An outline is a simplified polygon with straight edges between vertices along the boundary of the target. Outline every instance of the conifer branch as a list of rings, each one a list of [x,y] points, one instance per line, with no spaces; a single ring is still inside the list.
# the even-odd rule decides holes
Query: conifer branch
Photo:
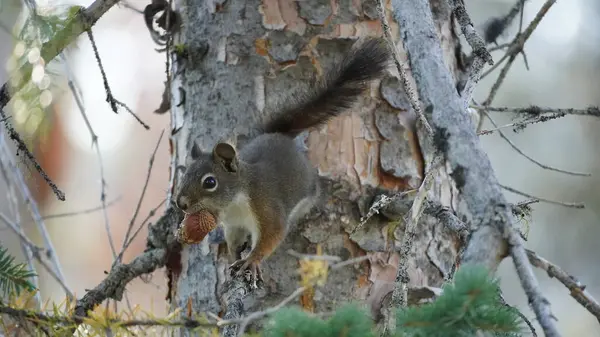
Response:
[[[14,257],[10,255],[4,247],[0,246],[0,290],[6,295],[15,292],[17,295],[24,289],[32,291],[36,287],[27,279],[36,276],[34,272],[27,269],[25,264],[20,264],[16,263]]]

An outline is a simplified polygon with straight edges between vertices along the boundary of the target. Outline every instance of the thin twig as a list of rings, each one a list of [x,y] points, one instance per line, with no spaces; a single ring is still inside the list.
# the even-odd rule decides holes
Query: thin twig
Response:
[[[42,219],[47,220],[53,219],[70,217],[88,214],[99,211],[103,210],[103,206],[98,206],[96,207],[90,208],[77,211],[61,213],[59,213],[47,215],[42,216]],[[120,199],[120,197],[118,197],[113,200],[106,203],[106,208],[110,207],[117,203]]]
[[[504,43],[496,46],[490,47],[489,46],[488,52],[490,52],[490,53],[494,51],[500,50],[506,48],[510,46],[510,43]]]
[[[513,128],[513,131],[517,132],[522,130],[528,126],[533,124],[545,122],[556,119],[561,118],[567,116],[564,114],[557,113],[559,114],[543,115],[537,116],[533,118],[522,121],[515,122],[500,126],[492,129],[478,131],[478,135],[489,135],[502,129],[509,128]]]
[[[386,41],[392,53],[397,70],[402,81],[403,87],[406,93],[412,108],[414,111],[418,119],[427,132],[427,135],[432,135],[433,133],[431,126],[425,117],[423,113],[415,90],[411,84],[407,73],[401,60],[394,42],[386,15],[385,14],[385,9],[383,4],[383,0],[377,0],[377,10],[381,23]]]
[[[488,119],[496,129],[501,138],[503,138],[516,152],[524,157],[533,163],[542,168],[548,170],[576,176],[592,176],[588,173],[577,172],[560,169],[550,166],[544,164],[534,159],[526,154],[499,129],[497,124],[487,111],[482,110],[482,112]]]
[[[51,315],[24,309],[16,309],[9,306],[0,305],[0,313],[8,315],[15,318],[24,319],[34,323],[41,321],[55,324],[70,325],[80,324],[87,318],[84,316],[70,316]],[[108,324],[116,324],[121,327],[147,326],[182,327],[193,329],[200,327],[213,328],[217,327],[217,323],[208,323],[203,321],[186,318],[180,320],[172,321],[165,319],[159,319],[155,320],[151,319],[145,320],[129,320],[109,319]]]
[[[362,228],[367,221],[376,214],[379,214],[380,211],[386,207],[393,201],[404,197],[410,194],[416,193],[419,190],[413,189],[412,190],[404,191],[396,193],[390,197],[383,195],[381,197],[378,201],[373,203],[364,217],[361,217],[360,222],[355,228],[353,228],[350,234],[354,234],[357,231]]]
[[[586,290],[586,286],[580,283],[575,277],[570,275],[554,264],[541,257],[536,253],[530,250],[526,250],[528,259],[532,265],[546,271],[549,277],[555,278],[568,288],[572,297],[594,316],[600,323],[600,303],[592,297]]]
[[[143,11],[130,4],[128,1],[124,0],[120,0],[120,4],[124,7],[133,11],[139,14],[143,14]]]
[[[131,245],[133,241],[137,236],[143,227],[148,223],[149,219],[155,215],[157,210],[166,202],[166,199],[163,199],[156,207],[151,210],[147,216],[142,222],[137,229],[123,248],[123,254],[127,249],[130,245]]]
[[[65,278],[55,250],[51,240],[50,235],[40,214],[37,204],[32,196],[23,176],[21,172],[16,165],[9,150],[8,145],[5,140],[4,136],[0,133],[0,152],[5,152],[0,157],[2,157],[2,161],[6,163],[13,176],[13,180],[18,188],[22,197],[30,212],[44,243],[46,254],[52,263],[53,268],[60,282],[66,284]]]
[[[0,119],[4,124],[9,137],[11,139],[14,141],[17,147],[17,153],[23,153],[25,157],[34,167],[46,182],[56,196],[59,200],[64,201],[65,199],[65,194],[58,187],[48,175],[37,161],[31,152],[30,152],[25,143],[20,137],[17,132],[10,123],[9,119],[3,110],[3,108],[0,108]],[[3,96],[4,92],[0,91],[0,101],[3,100]]]
[[[489,112],[503,112],[521,114],[525,114],[536,115],[548,113],[557,114],[587,116],[600,117],[600,108],[593,106],[581,109],[569,108],[558,108],[542,107],[533,105],[529,107],[525,108],[503,107],[496,107],[473,105],[472,108],[479,110],[485,110]]]
[[[34,257],[50,275],[50,276],[56,280],[63,289],[70,301],[74,300],[73,294],[64,282],[51,266],[47,264],[40,253],[43,252],[43,256],[47,256],[47,251],[43,248],[36,245],[26,236],[16,223],[13,223],[7,216],[0,212],[0,220],[6,224],[15,234],[19,236],[21,242],[29,247],[32,253],[33,259]]]
[[[105,231],[106,231],[111,252],[114,259],[116,256],[116,251],[110,227],[109,216],[108,218],[106,199],[106,182],[104,174],[104,167],[101,152],[99,148],[98,137],[93,128],[87,116],[86,110],[73,82],[73,78],[67,62],[65,62],[65,69],[69,76],[68,85],[74,98],[79,111],[84,121],[90,135],[92,148],[94,147],[98,161],[101,183],[101,193],[100,197],[101,203],[101,209],[103,213]]]
[[[122,246],[121,250],[118,255],[113,264],[120,263],[127,244],[129,240],[130,235],[140,210],[142,202],[143,202],[147,189],[152,171],[155,158],[158,149],[161,141],[164,134],[164,128],[161,133],[151,156],[149,162],[146,178],[142,191],[135,210],[133,215],[129,223]]]
[[[468,74],[468,78],[461,93],[461,97],[463,98],[465,107],[466,108],[471,100],[472,95],[479,80],[484,66],[487,62],[491,67],[494,64],[492,56],[487,49],[484,41],[476,31],[470,18],[464,6],[463,0],[452,0],[453,4],[453,11],[456,16],[457,20],[461,27],[461,30],[467,41],[471,47],[474,58],[470,67],[467,72]]]
[[[582,203],[570,203],[551,200],[538,197],[530,195],[521,191],[515,189],[511,187],[500,184],[500,187],[506,190],[519,195],[530,198],[534,198],[542,202],[544,202],[562,206],[571,208],[575,208],[582,209],[586,206]]]
[[[557,1],[555,0],[547,0],[530,24],[521,35],[521,33],[516,36],[506,55],[498,64],[505,58],[508,57],[508,60],[502,69],[496,81],[493,85],[487,98],[483,103],[484,106],[489,106],[492,102],[499,88],[503,82],[509,70],[519,53],[523,51],[524,46],[526,42],[530,37],[552,5]],[[482,77],[491,71],[491,69],[485,74]]]
[[[405,222],[406,224],[405,230],[403,235],[399,253],[399,258],[398,267],[395,279],[394,288],[392,294],[392,298],[389,304],[390,308],[406,308],[408,301],[408,285],[410,282],[410,278],[408,274],[408,265],[410,253],[412,249],[414,240],[418,232],[417,227],[421,216],[425,208],[425,201],[433,183],[433,176],[439,165],[443,162],[441,156],[436,156],[433,161],[430,169],[424,178],[422,183],[419,188]],[[392,332],[396,327],[390,326],[392,322],[388,322],[387,330]]]
[[[87,30],[87,34],[92,46],[96,61],[100,70],[103,81],[105,91],[107,95],[106,100],[110,105],[114,113],[118,113],[118,107],[120,106],[126,109],[145,129],[149,129],[149,126],[145,123],[125,104],[114,97],[110,88],[108,81],[98,50],[91,28]]]
[[[28,240],[26,236],[22,225],[21,224],[21,216],[15,189],[12,179],[9,179],[8,168],[3,165],[4,161],[0,155],[0,171],[5,182],[8,191],[7,196],[9,200],[9,211],[14,215],[15,221],[18,227],[18,231],[17,235]],[[33,248],[21,240],[20,244],[27,263],[28,268],[32,271],[36,270],[33,261]],[[31,276],[31,280],[36,289],[39,289],[39,279],[37,273]],[[41,309],[42,301],[40,292],[36,292],[35,296],[37,308]]]

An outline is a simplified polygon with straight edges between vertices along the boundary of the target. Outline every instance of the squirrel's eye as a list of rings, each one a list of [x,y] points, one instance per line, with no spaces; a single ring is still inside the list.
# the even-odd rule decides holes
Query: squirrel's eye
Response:
[[[212,176],[207,176],[203,181],[203,188],[209,190],[216,188],[217,184],[217,180]]]

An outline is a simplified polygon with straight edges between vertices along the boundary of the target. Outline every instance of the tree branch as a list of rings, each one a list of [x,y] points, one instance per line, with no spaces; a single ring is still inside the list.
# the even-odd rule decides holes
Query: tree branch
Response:
[[[531,264],[547,272],[549,277],[558,279],[560,282],[568,288],[572,297],[600,321],[600,305],[590,294],[585,291],[586,286],[581,284],[576,278],[570,275],[554,264],[541,257],[536,253],[530,250],[527,250],[527,255]]]
[[[452,171],[451,175],[466,204],[470,216],[476,228],[473,232],[464,254],[463,265],[472,264],[480,264],[494,271],[509,251],[512,257],[523,287],[546,336],[560,336],[551,315],[549,303],[540,291],[537,281],[527,260],[521,237],[511,223],[512,215],[509,205],[502,193],[490,161],[480,145],[474,126],[466,112],[464,103],[456,91],[454,82],[444,62],[442,49],[434,26],[431,9],[428,0],[393,0],[394,14],[401,28],[401,34],[422,102],[432,116],[431,120],[435,135],[435,145],[445,157]]]
[[[164,266],[167,256],[167,249],[158,248],[160,249],[151,250],[141,254],[128,264],[122,264],[115,266],[101,283],[93,289],[88,291],[77,303],[74,310],[74,315],[83,317],[87,316],[88,311],[93,309],[97,305],[109,298],[119,301],[122,299],[125,288],[128,283],[135,278],[141,275],[151,273],[156,269]]]

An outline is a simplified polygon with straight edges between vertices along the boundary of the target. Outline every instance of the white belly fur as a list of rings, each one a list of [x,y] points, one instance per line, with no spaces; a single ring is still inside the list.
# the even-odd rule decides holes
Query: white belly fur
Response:
[[[224,227],[225,232],[232,231],[243,231],[251,235],[252,239],[252,247],[255,247],[260,231],[251,209],[249,202],[249,198],[243,193],[239,193],[230,205],[220,213],[219,217],[220,221]]]

